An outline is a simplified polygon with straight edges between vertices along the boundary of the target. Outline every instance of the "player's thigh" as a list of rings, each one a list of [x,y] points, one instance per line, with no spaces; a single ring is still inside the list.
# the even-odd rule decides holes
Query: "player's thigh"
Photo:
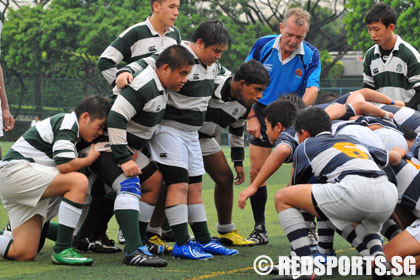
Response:
[[[399,256],[404,257],[410,255],[414,256],[420,254],[420,242],[415,238],[420,238],[420,227],[417,229],[413,228],[410,233],[407,229],[403,231],[396,236],[385,245],[383,249],[386,257],[390,259],[394,256]],[[417,227],[419,222],[419,220],[417,220]],[[409,228],[413,226],[409,226]]]
[[[275,197],[275,201],[277,212],[284,210],[291,207],[299,209],[304,210],[314,215],[319,216],[315,209],[313,204],[312,195],[312,184],[302,184],[300,185],[294,185],[290,187],[283,188],[276,192]]]

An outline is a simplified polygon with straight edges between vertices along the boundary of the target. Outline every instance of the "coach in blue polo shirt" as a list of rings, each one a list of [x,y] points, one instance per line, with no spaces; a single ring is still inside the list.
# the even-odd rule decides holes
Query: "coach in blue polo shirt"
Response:
[[[319,83],[321,68],[319,52],[316,48],[303,40],[309,30],[310,14],[299,8],[288,9],[284,17],[284,21],[280,25],[280,35],[269,35],[258,39],[251,50],[245,61],[255,59],[263,63],[270,76],[270,84],[264,91],[262,97],[254,106],[248,116],[247,129],[249,133],[250,153],[250,179],[253,181],[272,149],[271,145],[266,134],[266,127],[264,123],[263,109],[280,96],[293,93],[301,97],[306,105],[312,104],[317,97],[319,89]],[[267,198],[266,186],[262,186],[251,199],[251,203],[254,215],[255,227],[249,238],[257,244],[265,244],[269,241],[265,226],[265,205]]]

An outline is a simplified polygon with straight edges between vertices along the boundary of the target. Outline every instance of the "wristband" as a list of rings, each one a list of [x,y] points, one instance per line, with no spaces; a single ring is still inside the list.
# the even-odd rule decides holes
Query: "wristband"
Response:
[[[253,116],[248,116],[247,119],[248,120],[258,117],[255,115],[251,115]]]

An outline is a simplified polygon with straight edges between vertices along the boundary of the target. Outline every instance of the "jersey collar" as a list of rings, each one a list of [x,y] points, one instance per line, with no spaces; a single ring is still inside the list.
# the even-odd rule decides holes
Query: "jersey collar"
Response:
[[[402,40],[400,36],[396,34],[397,38],[396,42],[395,43],[394,47],[391,52],[391,54],[394,50],[398,51],[399,49],[400,44],[401,46]],[[375,44],[374,54],[380,56],[380,46],[377,44]]]
[[[146,26],[150,29],[152,35],[157,35],[161,36],[160,35],[154,28],[150,21],[150,17],[147,17],[146,21],[145,22]],[[170,32],[174,31],[175,30],[171,27],[167,27],[165,33],[165,35]]]
[[[305,53],[303,44],[303,40],[299,45],[298,48],[286,59],[283,61],[281,54],[280,41],[282,34],[280,34],[276,39],[276,40],[273,45],[273,48],[277,49],[278,53],[279,59],[283,64],[285,64],[290,61],[297,55],[304,55]]]

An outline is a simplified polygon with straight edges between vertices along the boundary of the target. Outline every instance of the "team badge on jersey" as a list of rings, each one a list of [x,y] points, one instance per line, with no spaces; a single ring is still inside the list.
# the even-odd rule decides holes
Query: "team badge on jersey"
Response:
[[[157,47],[155,46],[150,46],[149,48],[149,52],[156,52],[157,51]]]
[[[402,66],[399,62],[399,64],[397,64],[396,68],[396,72],[402,72]]]
[[[297,69],[296,70],[296,75],[299,77],[301,77],[303,73],[301,69],[299,68]]]

